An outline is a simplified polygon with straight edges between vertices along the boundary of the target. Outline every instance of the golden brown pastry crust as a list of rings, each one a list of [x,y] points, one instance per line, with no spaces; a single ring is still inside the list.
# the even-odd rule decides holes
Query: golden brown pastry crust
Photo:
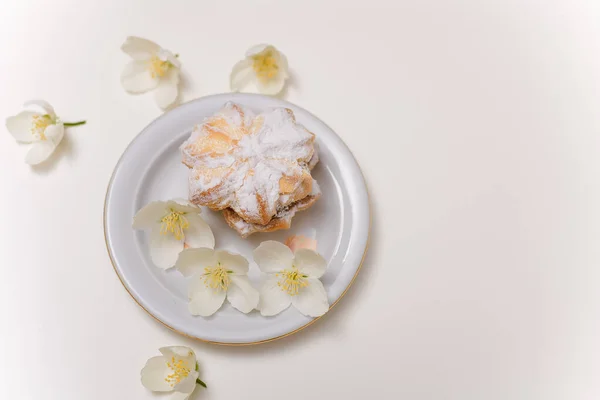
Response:
[[[291,226],[291,222],[296,212],[308,209],[310,207],[317,201],[320,196],[320,192],[316,194],[312,194],[290,205],[275,215],[268,224],[263,225],[250,223],[241,218],[238,214],[230,208],[224,209],[222,212],[225,219],[229,226],[236,230],[244,239],[255,232],[271,232],[282,229],[289,229]]]
[[[206,206],[216,211],[230,208],[244,220],[252,224],[267,225],[280,210],[306,197],[311,193],[313,180],[310,171],[318,160],[314,147],[314,135],[296,122],[292,109],[274,109],[255,116],[250,110],[233,103],[228,103],[217,114],[208,118],[194,130],[191,136],[181,147],[184,164],[190,168],[190,201],[195,204]]]

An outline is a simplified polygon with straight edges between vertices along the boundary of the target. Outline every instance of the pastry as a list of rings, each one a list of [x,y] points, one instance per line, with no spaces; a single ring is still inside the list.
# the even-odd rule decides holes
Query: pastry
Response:
[[[195,204],[206,206],[214,210],[228,210],[224,213],[228,221],[242,221],[254,227],[248,231],[272,231],[275,226],[289,227],[288,215],[310,206],[319,197],[314,195],[311,170],[319,160],[315,148],[315,135],[296,122],[293,112],[286,108],[275,108],[256,115],[250,110],[237,104],[229,102],[214,115],[205,119],[202,124],[195,127],[190,137],[181,147],[183,163],[191,169],[189,180],[190,190],[190,201]],[[282,210],[295,210],[283,216]],[[312,200],[299,203],[310,195]],[[275,217],[273,224],[269,225]]]
[[[313,191],[303,199],[293,203],[282,209],[274,216],[268,224],[264,225],[250,223],[244,220],[236,213],[231,209],[227,209],[223,210],[223,214],[227,223],[234,229],[244,238],[256,232],[270,232],[282,229],[290,229],[292,219],[298,211],[304,210],[312,206],[321,195],[317,182],[313,180]]]

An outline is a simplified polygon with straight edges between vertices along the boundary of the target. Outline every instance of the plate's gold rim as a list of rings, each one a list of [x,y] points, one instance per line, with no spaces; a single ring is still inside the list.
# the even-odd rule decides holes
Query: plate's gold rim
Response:
[[[186,337],[206,343],[224,346],[233,346],[231,347],[258,345],[275,341],[292,335],[308,327],[318,321],[330,311],[345,295],[353,284],[362,268],[370,243],[371,238],[372,218],[371,200],[367,184],[361,166],[356,162],[361,174],[366,189],[369,212],[369,226],[367,240],[363,254],[359,265],[353,277],[348,285],[330,307],[327,313],[315,318],[302,326],[285,334],[259,341],[247,342],[240,343],[212,341],[189,335],[169,325],[155,316],[144,307],[133,295],[123,280],[116,267],[114,259],[108,243],[106,228],[107,229],[106,217],[108,194],[114,178],[116,170],[113,170],[106,189],[103,211],[103,232],[106,246],[110,261],[117,276],[120,282],[130,296],[140,308],[155,320],[172,331]],[[355,160],[357,159],[347,145],[346,147]],[[116,165],[118,165],[127,149],[123,152]],[[154,120],[148,125],[142,131],[155,121]],[[206,97],[219,96],[217,95],[212,95]],[[321,120],[322,124],[326,124]],[[303,108],[298,106],[294,105],[299,108]]]

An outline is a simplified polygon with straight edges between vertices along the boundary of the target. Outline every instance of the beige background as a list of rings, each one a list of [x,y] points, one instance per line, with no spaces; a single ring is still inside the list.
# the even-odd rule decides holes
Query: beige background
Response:
[[[69,130],[59,152],[46,167],[32,169],[23,163],[24,151],[7,132],[0,135],[1,216],[0,339],[0,385],[5,399],[153,399],[139,382],[139,370],[161,345],[192,345],[201,359],[202,377],[211,387],[197,396],[203,399],[412,399],[503,400],[512,399],[597,399],[600,395],[600,251],[600,135],[600,2],[594,0],[443,0],[251,2],[247,1],[69,0],[40,1],[4,0],[0,8],[0,117],[18,113],[22,101],[39,97],[49,100],[65,120],[89,119],[88,125]],[[188,340],[163,328],[135,305],[119,282],[107,257],[102,230],[102,208],[107,183],[116,161],[130,140],[159,113],[151,95],[129,96],[122,90],[118,78],[128,58],[118,49],[127,35],[145,36],[182,55],[186,99],[227,91],[229,70],[249,46],[267,40],[287,54],[295,78],[286,98],[314,112],[340,134],[361,164],[371,191],[374,216],[371,248],[360,276],[344,300],[323,320],[291,338],[252,348],[218,347]]]

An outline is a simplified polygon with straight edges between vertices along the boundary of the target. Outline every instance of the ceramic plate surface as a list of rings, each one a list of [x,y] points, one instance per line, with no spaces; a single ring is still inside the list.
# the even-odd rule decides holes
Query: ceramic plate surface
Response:
[[[291,229],[268,233],[257,233],[244,240],[227,225],[220,213],[203,208],[202,215],[212,228],[216,241],[215,249],[223,249],[241,254],[250,261],[250,278],[258,289],[262,279],[257,266],[252,260],[252,252],[263,240],[285,241],[289,236],[299,234],[316,238],[318,245],[317,251],[328,261],[328,269],[322,280],[331,305],[337,302],[349,287],[359,270],[367,247],[370,225],[370,212],[367,190],[360,168],[348,148],[330,128],[309,112],[288,102],[265,96],[246,94],[221,94],[198,99],[182,105],[156,119],[137,136],[127,148],[116,166],[106,194],[104,221],[106,242],[113,265],[122,283],[138,304],[154,317],[168,327],[182,334],[201,340],[223,344],[252,344],[280,338],[303,328],[315,320],[299,313],[292,307],[274,317],[262,317],[257,310],[243,315],[227,303],[214,315],[208,318],[190,315],[187,308],[186,280],[175,268],[165,271],[154,266],[149,255],[148,232],[132,230],[133,215],[150,201],[188,197],[188,168],[182,164],[178,148],[189,136],[195,124],[217,111],[228,101],[234,101],[258,112],[274,107],[287,107],[294,111],[296,120],[317,136],[320,161],[311,174],[319,182],[323,195],[309,210],[297,213],[293,220]]]

